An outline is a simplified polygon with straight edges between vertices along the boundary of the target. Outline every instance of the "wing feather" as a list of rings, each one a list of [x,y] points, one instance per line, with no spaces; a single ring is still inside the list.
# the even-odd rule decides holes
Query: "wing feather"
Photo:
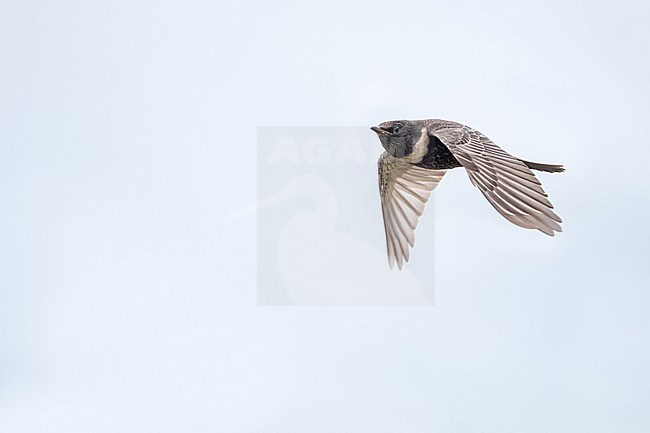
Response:
[[[379,186],[386,239],[388,259],[391,269],[397,262],[398,268],[402,268],[404,262],[409,260],[409,247],[413,247],[415,240],[414,231],[417,226],[418,221],[432,192],[445,174],[445,170],[429,170],[415,166],[405,161],[395,158],[384,152],[378,160]]]
[[[481,133],[465,125],[449,122],[440,123],[432,122],[428,128],[429,133],[437,137],[447,147],[466,170],[473,185],[479,189],[495,209],[509,221],[521,227],[538,230],[550,236],[562,231],[562,220],[555,212],[546,192],[542,189],[541,184],[527,165],[522,161],[506,152]]]

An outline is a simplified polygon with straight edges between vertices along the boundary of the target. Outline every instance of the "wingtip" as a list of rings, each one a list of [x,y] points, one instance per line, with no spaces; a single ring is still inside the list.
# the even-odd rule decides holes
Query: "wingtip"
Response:
[[[398,270],[400,270],[401,272],[403,264],[402,261],[395,257],[391,255],[388,256],[388,261],[389,269],[392,270],[395,268],[395,264],[397,264]]]
[[[561,226],[558,226],[558,228],[546,227],[537,227],[536,229],[542,233],[546,235],[551,237],[555,237],[556,234],[564,232]]]

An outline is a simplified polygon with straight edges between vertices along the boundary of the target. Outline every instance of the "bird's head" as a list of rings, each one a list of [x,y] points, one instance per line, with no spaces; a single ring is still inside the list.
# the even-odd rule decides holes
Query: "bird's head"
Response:
[[[392,156],[396,158],[403,158],[411,154],[415,145],[421,134],[421,126],[412,121],[402,120],[385,121],[371,128],[378,136],[384,149]]]

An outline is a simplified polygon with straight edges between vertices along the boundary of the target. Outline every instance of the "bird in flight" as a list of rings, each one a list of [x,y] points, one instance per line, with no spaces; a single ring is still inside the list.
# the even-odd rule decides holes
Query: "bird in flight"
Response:
[[[473,185],[478,188],[493,207],[509,221],[520,227],[538,230],[550,236],[562,231],[560,224],[563,220],[552,210],[553,206],[531,169],[548,172],[564,172],[563,165],[536,163],[517,158],[504,151],[478,130],[456,122],[436,119],[423,120],[399,120],[387,121],[371,128],[378,136],[385,150],[378,160],[378,177],[389,264],[392,269],[396,262],[400,270],[404,261],[409,261],[409,247],[414,247],[414,230],[432,191],[436,188],[447,170],[459,167],[465,168]]]

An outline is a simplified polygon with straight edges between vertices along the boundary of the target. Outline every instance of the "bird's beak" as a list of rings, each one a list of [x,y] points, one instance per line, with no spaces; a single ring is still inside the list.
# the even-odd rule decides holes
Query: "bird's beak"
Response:
[[[370,128],[370,129],[379,135],[385,135],[389,133],[389,132],[379,127],[375,126],[374,126]]]

